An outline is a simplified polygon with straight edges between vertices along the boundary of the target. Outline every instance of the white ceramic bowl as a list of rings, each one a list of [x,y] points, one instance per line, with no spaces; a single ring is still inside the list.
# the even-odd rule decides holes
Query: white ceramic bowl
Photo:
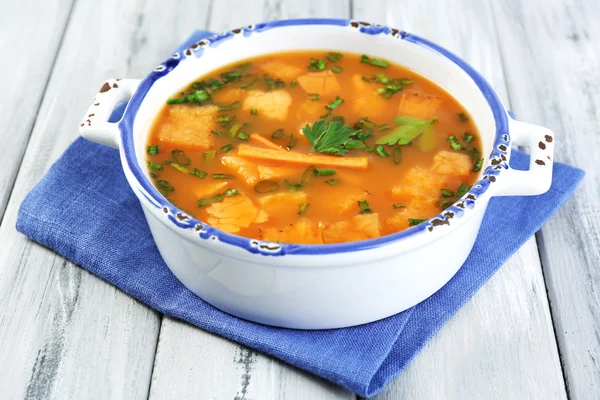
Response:
[[[349,20],[309,19],[268,22],[234,30],[205,39],[174,55],[156,68],[143,80],[109,80],[102,87],[81,124],[80,133],[89,140],[118,148],[126,178],[141,203],[157,246],[167,265],[182,283],[200,297],[221,310],[245,319],[276,326],[306,329],[337,328],[371,322],[400,312],[422,301],[438,290],[456,273],[471,251],[489,200],[493,196],[540,194],[548,190],[551,180],[553,157],[553,135],[548,129],[512,120],[489,84],[466,63],[442,48],[422,38],[391,28]],[[166,200],[151,184],[145,167],[146,141],[152,122],[169,97],[198,77],[233,62],[263,54],[290,50],[335,50],[381,57],[402,65],[430,79],[453,95],[471,115],[482,137],[483,154],[489,154],[480,179],[464,197],[441,214],[405,231],[375,239],[351,243],[330,245],[300,245],[268,243],[225,233],[189,216]],[[511,146],[530,146],[531,163],[529,171],[517,171],[509,167]],[[121,122],[111,124],[106,120],[118,102],[130,101]]]

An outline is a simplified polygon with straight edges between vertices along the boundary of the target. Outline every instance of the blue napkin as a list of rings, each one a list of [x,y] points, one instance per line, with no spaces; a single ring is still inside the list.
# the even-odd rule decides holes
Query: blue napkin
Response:
[[[281,359],[288,363],[330,380],[360,395],[370,397],[382,390],[391,379],[402,371],[426,343],[441,327],[568,198],[584,175],[582,170],[555,162],[552,187],[545,195],[534,197],[509,197],[492,199],[473,250],[465,263],[453,279],[434,295],[411,309],[380,321],[355,327],[335,330],[305,331],[274,328],[242,320],[219,311],[194,295],[179,282],[163,262],[153,241],[137,199],[129,187],[121,169],[118,151],[79,138],[74,142],[26,197],[19,211],[17,229],[33,240],[50,248],[163,314],[184,320],[201,328]],[[527,169],[528,156],[514,151],[514,168]],[[198,31],[187,42],[192,43],[206,36],[206,32]],[[503,220],[500,230],[496,223]]]

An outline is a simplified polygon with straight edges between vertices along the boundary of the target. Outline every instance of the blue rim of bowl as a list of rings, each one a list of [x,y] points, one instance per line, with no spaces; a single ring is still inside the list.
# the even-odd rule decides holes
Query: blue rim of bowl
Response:
[[[141,81],[136,91],[130,100],[119,124],[121,135],[121,144],[125,162],[141,188],[140,193],[154,206],[161,209],[175,228],[192,229],[197,232],[199,238],[205,240],[214,240],[244,249],[251,253],[269,256],[296,255],[324,255],[368,250],[405,239],[427,231],[432,232],[436,226],[449,225],[451,219],[463,218],[473,209],[476,199],[485,193],[501,171],[508,168],[508,150],[511,146],[507,113],[498,96],[489,84],[479,73],[463,60],[447,50],[423,38],[400,30],[377,24],[346,19],[293,19],[260,23],[214,35],[201,40],[184,50],[178,52],[155,68],[148,76]],[[483,95],[492,111],[496,126],[494,144],[481,177],[463,197],[441,213],[418,225],[400,232],[368,240],[337,244],[321,244],[313,245],[276,243],[256,240],[228,233],[207,224],[186,214],[163,197],[146,176],[136,157],[133,135],[133,124],[138,110],[146,95],[154,83],[174,70],[181,61],[188,57],[201,57],[206,46],[213,48],[234,37],[240,35],[245,37],[265,31],[283,27],[309,25],[327,25],[351,28],[368,35],[386,35],[418,45],[434,52],[451,61],[459,67],[471,78]]]

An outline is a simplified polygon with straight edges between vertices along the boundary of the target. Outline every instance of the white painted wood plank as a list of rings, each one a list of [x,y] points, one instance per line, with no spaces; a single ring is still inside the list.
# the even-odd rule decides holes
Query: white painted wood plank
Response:
[[[221,399],[354,399],[355,395],[348,391],[307,373],[269,357],[176,320],[164,318],[162,324],[151,385],[150,397],[155,399],[178,398]],[[266,20],[315,16],[349,16],[348,1],[323,2],[314,0],[301,2],[281,1],[241,1],[214,2],[208,28],[217,32]]]
[[[28,241],[14,230],[17,209],[24,196],[51,164],[77,135],[79,121],[104,79],[111,77],[142,77],[164,58],[198,25],[209,3],[190,0],[164,6],[165,2],[158,0],[136,2],[77,0],[35,126],[0,229],[0,385],[3,398],[45,398],[78,399],[147,398],[161,317],[136,301],[48,250]]]
[[[535,239],[531,239],[440,331],[408,367],[376,398],[381,399],[462,399],[467,398],[502,399],[565,398],[565,392]],[[382,23],[429,38],[454,52],[468,61],[488,79],[506,103],[508,99],[502,64],[496,39],[491,12],[485,2],[465,0],[458,1],[380,2],[376,4],[371,0],[354,0],[354,18]]]
[[[547,287],[569,395],[573,399],[600,399],[600,173],[598,169],[600,162],[600,39],[600,1],[545,0],[542,7],[536,2],[513,0],[494,3],[496,21],[513,107],[521,118],[553,129],[557,140],[556,159],[583,168],[587,174],[574,196],[544,227],[538,237]]]
[[[3,214],[27,144],[49,75],[54,63],[55,56],[61,40],[73,0],[51,0],[40,2],[36,0],[4,1],[0,15],[0,51],[4,71],[0,76],[0,144],[0,157],[3,167],[0,171],[0,221]]]

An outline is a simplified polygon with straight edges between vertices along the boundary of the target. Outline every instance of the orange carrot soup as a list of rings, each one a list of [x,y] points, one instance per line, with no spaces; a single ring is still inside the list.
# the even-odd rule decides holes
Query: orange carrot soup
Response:
[[[149,174],[158,190],[181,210],[221,230],[250,238],[283,243],[324,244],[347,242],[375,238],[404,230],[436,215],[465,194],[479,175],[483,162],[479,136],[469,116],[449,94],[425,78],[403,67],[366,55],[313,51],[270,54],[231,65],[202,77],[169,99],[155,120],[149,137],[147,156]]]

